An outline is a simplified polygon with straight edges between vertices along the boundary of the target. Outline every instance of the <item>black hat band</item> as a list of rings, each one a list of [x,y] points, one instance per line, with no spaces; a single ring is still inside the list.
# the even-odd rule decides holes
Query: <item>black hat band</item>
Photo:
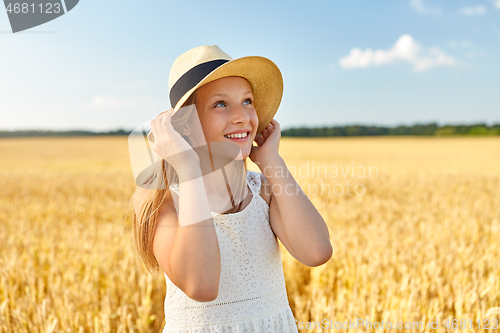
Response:
[[[170,91],[170,97],[171,107],[174,108],[182,97],[190,90],[194,87],[204,78],[210,73],[217,68],[230,60],[218,59],[218,60],[214,60],[197,65],[189,70],[180,77],[173,86]]]

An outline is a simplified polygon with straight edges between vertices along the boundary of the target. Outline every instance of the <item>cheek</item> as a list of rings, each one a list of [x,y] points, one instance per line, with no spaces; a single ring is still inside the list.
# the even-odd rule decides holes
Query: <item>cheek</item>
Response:
[[[206,139],[208,140],[212,137],[213,133],[213,126],[211,123],[212,121],[213,120],[208,117],[205,117],[205,115],[200,115],[199,118],[201,127],[203,131],[203,133]]]
[[[258,128],[259,122],[259,120],[256,113],[255,113],[253,117],[252,118],[252,125],[256,134],[258,133],[256,132]]]
[[[206,138],[211,139],[220,139],[223,133],[226,123],[221,119],[217,119],[217,117],[210,117],[202,121],[202,125],[205,135]]]

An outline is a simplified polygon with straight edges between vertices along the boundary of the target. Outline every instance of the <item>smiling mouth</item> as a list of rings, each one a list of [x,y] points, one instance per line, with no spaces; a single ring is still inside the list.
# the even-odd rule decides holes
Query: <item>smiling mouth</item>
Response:
[[[231,141],[240,142],[246,142],[250,133],[251,132],[245,132],[247,133],[242,133],[226,135],[224,137],[231,140]]]

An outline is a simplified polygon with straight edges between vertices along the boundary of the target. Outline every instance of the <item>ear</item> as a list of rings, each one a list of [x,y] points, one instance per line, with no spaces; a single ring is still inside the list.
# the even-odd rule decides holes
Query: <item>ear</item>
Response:
[[[189,136],[193,134],[192,133],[191,128],[189,124],[186,124],[186,125],[182,131],[181,130],[181,135],[185,136]]]

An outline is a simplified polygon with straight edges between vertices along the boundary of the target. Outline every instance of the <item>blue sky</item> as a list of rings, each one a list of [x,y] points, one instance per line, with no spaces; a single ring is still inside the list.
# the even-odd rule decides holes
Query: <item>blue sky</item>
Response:
[[[265,56],[275,62],[282,71],[284,82],[283,100],[275,117],[282,127],[360,124],[371,125],[393,125],[435,122],[445,124],[485,122],[489,124],[500,122],[500,0],[472,0],[338,1],[106,1],[83,0],[70,12],[52,21],[12,35],[6,11],[0,12],[0,129],[88,129],[95,130],[132,129],[170,108],[168,93],[168,76],[173,60],[182,53],[199,45],[217,45],[233,58],[251,55]]]

